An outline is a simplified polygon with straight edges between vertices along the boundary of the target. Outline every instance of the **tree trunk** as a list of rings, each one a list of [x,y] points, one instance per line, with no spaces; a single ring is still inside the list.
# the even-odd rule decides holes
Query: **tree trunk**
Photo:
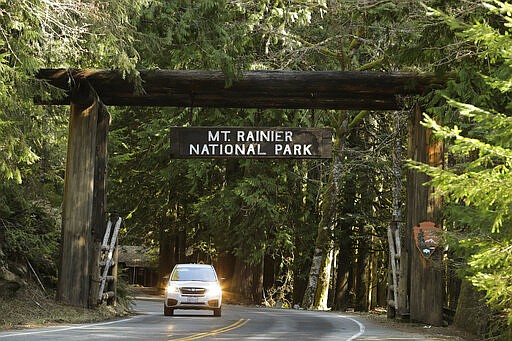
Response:
[[[316,242],[307,284],[302,304],[305,309],[318,309],[323,310],[327,309],[328,290],[330,281],[330,265],[332,261],[333,240],[332,235],[337,199],[336,190],[333,191],[335,179],[339,178],[335,173],[340,167],[336,160],[339,162],[339,158],[335,158],[332,172],[330,178],[328,189],[324,193],[322,209],[322,218],[318,226]]]
[[[338,263],[336,290],[336,297],[333,309],[343,311],[350,307],[354,307],[355,302],[353,285],[354,281],[353,264],[355,260],[353,229],[354,221],[350,216],[338,223],[337,239],[339,251],[337,265]],[[349,177],[344,185],[345,190],[343,194],[345,211],[350,213],[355,211],[356,193],[356,179],[353,177]]]
[[[466,280],[462,280],[458,303],[454,320],[454,326],[471,333],[475,335],[483,336],[486,334],[490,320],[492,316],[491,312],[485,303],[484,295],[482,292],[478,292],[472,284]]]
[[[158,269],[159,275],[157,287],[164,288],[167,283],[167,276],[169,276],[172,269],[173,264],[175,264],[174,253],[174,237],[169,228],[168,224],[163,223],[160,227],[159,236],[159,248]]]
[[[339,199],[339,192],[345,141],[349,130],[354,128],[367,117],[369,112],[365,111],[360,112],[352,118],[349,112],[341,110],[338,122],[332,125],[338,127],[333,148],[335,152],[332,169],[327,186],[324,187],[324,193],[321,210],[322,216],[317,232],[317,236],[313,258],[302,306],[308,309],[327,309],[327,305],[328,290],[330,282],[330,267],[332,260],[332,251],[334,246],[333,239],[333,232],[337,224],[336,218]],[[340,260],[340,265],[344,260]]]
[[[276,282],[278,274],[278,268],[279,262],[275,259],[269,255],[265,255],[264,257],[263,274],[263,288],[266,292],[267,291],[277,284]]]
[[[372,236],[372,230],[363,224],[358,224],[357,231],[357,250],[354,277],[355,281],[354,285],[355,297],[355,310],[365,312],[369,310],[370,300],[369,302],[370,279],[370,261],[371,255],[370,255]],[[366,211],[364,214],[369,217],[374,216],[374,206],[377,199],[371,184],[371,179],[369,173],[362,171],[357,176],[357,184],[358,196],[360,196],[360,206]],[[374,142],[374,137],[370,134],[365,135],[361,130],[354,130],[351,135],[353,135],[354,141],[358,141],[353,145],[360,145],[366,143],[372,145]],[[368,121],[377,126],[377,123],[369,118]]]
[[[251,266],[253,275],[251,291],[252,302],[256,304],[261,304],[263,300],[263,295],[264,265],[264,261],[262,257],[262,261],[258,264],[253,265]]]
[[[175,262],[178,263],[182,263],[190,261],[187,258],[186,252],[187,244],[187,231],[185,226],[181,227],[177,226],[177,222],[176,221],[175,230],[175,243]]]
[[[376,275],[377,289],[376,304],[372,306],[372,309],[376,307],[385,307],[387,303],[388,282],[387,279],[380,275],[382,271],[379,271],[387,266],[387,253],[383,252],[380,252],[380,256],[377,261],[377,265],[375,273]]]
[[[87,82],[82,82],[73,95],[69,125],[68,143],[63,205],[61,247],[57,296],[58,300],[69,305],[87,307],[89,303],[90,286],[91,272],[91,253],[95,251],[92,234],[93,226],[93,197],[95,174],[96,136],[98,121],[99,100],[97,95]]]
[[[234,273],[231,282],[231,292],[237,296],[237,300],[243,303],[260,304],[263,297],[262,293],[263,291],[263,263],[252,265],[245,263],[240,257],[236,257]]]
[[[369,281],[368,274],[369,262],[368,243],[367,239],[363,237],[359,241],[357,251],[357,256],[355,266],[354,277],[355,281],[354,285],[355,297],[355,311],[359,311],[364,312],[368,311],[369,307],[368,297]],[[360,235],[364,237],[365,232],[361,230]]]
[[[331,237],[328,238],[331,239],[327,242],[325,252],[322,261],[321,267],[319,273],[313,309],[318,310],[327,310],[328,306],[327,307],[330,282],[331,271],[331,267],[333,260],[333,253],[334,243]]]
[[[180,262],[178,247],[179,249],[179,241],[177,237],[179,224],[178,219],[178,209],[179,205],[169,191],[168,195],[169,209],[170,214],[163,214],[160,219],[159,240],[159,248],[158,271],[159,271],[158,286],[162,288],[167,284],[167,279],[175,264]]]
[[[425,259],[417,249],[411,229],[409,233],[410,261],[410,320],[437,326],[441,326],[443,322],[444,287],[444,275],[441,263],[442,252],[438,250],[429,259]],[[429,180],[425,174],[411,170],[408,177],[407,200],[407,225],[410,229],[424,221],[429,220],[439,223],[439,215],[440,202],[432,199],[432,189],[423,185]],[[417,106],[412,113],[410,121],[409,142],[409,159],[435,165],[439,165],[442,161],[442,145],[433,143],[430,139],[430,134],[420,123],[422,119],[422,110]]]
[[[310,168],[308,162],[303,162],[302,165],[305,169],[304,172],[307,173],[307,179],[303,179],[302,183],[298,184],[297,191],[301,191],[302,195],[300,208],[302,212],[300,220],[302,223],[297,224],[294,229],[294,236],[296,249],[294,258],[293,285],[293,304],[301,304],[304,297],[307,286],[307,277],[305,276],[311,268],[311,261],[309,257],[300,257],[301,254],[311,254],[314,249],[313,241],[308,238],[313,228],[319,224],[314,222],[318,220],[319,213],[316,207],[319,207],[318,200],[311,202],[308,198],[307,193],[317,189],[312,187],[311,183],[320,183],[322,173],[319,167]],[[308,213],[312,216],[307,218]],[[316,120],[313,117],[313,122]]]
[[[352,289],[353,278],[351,265],[353,264],[354,258],[351,231],[349,227],[345,229],[342,227],[343,236],[339,238],[340,242],[339,247],[340,250],[338,254],[336,283],[335,298],[333,306],[333,310],[339,310],[344,311],[353,304],[354,300],[352,296]]]
[[[328,290],[330,282],[330,265],[332,261],[333,239],[332,235],[335,227],[335,221],[338,198],[338,192],[342,158],[342,146],[348,127],[347,113],[342,111],[340,114],[340,123],[335,140],[333,148],[335,152],[332,168],[327,185],[324,188],[323,199],[321,207],[321,219],[318,226],[314,252],[305,292],[302,303],[302,306],[307,309],[327,309]]]

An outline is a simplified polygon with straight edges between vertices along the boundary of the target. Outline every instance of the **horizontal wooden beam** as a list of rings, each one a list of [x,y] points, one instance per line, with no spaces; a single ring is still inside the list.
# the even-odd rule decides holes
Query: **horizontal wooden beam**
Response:
[[[224,74],[219,71],[189,70],[139,70],[143,88],[138,90],[134,83],[128,80],[118,71],[89,69],[81,70],[53,69],[41,69],[37,75],[38,79],[46,80],[52,85],[67,91],[68,96],[60,99],[51,99],[40,104],[68,104],[75,88],[87,81],[96,91],[105,105],[128,106],[218,107],[223,108],[292,108],[347,109],[392,110],[401,108],[400,97],[423,94],[432,89],[442,87],[446,79],[430,74],[420,74],[412,72],[397,72],[383,73],[379,72],[331,71],[246,71],[228,87]]]

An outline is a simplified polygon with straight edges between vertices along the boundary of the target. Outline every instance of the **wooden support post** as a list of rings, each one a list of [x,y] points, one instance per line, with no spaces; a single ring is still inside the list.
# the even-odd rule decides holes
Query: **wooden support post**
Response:
[[[92,245],[93,205],[93,197],[95,173],[96,141],[99,102],[97,94],[87,82],[83,81],[78,84],[71,97],[71,112],[70,116],[63,204],[61,247],[57,300],[70,305],[87,307],[89,302],[91,245]]]
[[[388,290],[388,311],[387,318],[394,318],[399,305],[398,292],[398,273],[399,269],[397,269],[396,264],[397,249],[400,246],[395,244],[395,236],[396,226],[389,226],[387,231],[388,237],[388,241],[390,253],[390,268],[391,266],[390,276],[388,276],[389,287]]]
[[[387,318],[394,318],[398,316],[400,318],[407,318],[409,314],[408,298],[407,293],[407,257],[403,257],[406,261],[402,261],[402,252],[407,255],[407,251],[402,242],[402,235],[404,225],[402,221],[401,197],[402,189],[402,136],[401,132],[402,128],[401,117],[401,112],[395,112],[394,119],[394,125],[395,129],[393,145],[393,183],[392,192],[393,196],[392,201],[392,221],[388,229],[388,240],[390,256],[389,260],[390,264],[388,283],[390,283],[390,288],[388,288],[388,303],[391,299],[394,305],[388,304]]]
[[[412,229],[421,222],[429,220],[439,223],[438,218],[440,202],[431,201],[432,189],[423,185],[430,179],[423,173],[411,170],[408,173],[407,198],[407,221],[410,263],[409,267],[410,285],[410,317],[412,321],[424,323],[436,326],[441,326],[443,322],[443,314],[444,292],[443,288],[444,280],[443,268],[441,264],[442,251],[438,250],[431,258],[425,259],[417,248],[414,239]],[[409,158],[416,161],[437,165],[441,156],[429,157],[429,153],[439,146],[432,142],[426,128],[421,125],[422,117],[421,108],[417,107],[413,111],[409,123]]]
[[[112,278],[113,276],[111,283],[110,281],[109,290],[113,292],[114,292],[114,296],[108,299],[108,304],[111,305],[116,306],[117,304],[117,295],[118,273],[118,268],[119,248],[118,239],[116,239],[116,245],[114,250],[112,266],[111,272]]]
[[[93,307],[97,306],[100,280],[100,265],[101,245],[106,229],[106,197],[107,167],[108,154],[107,149],[108,134],[110,122],[110,115],[105,105],[100,102],[99,105],[96,138],[96,151],[93,206],[92,243],[91,247],[90,268],[91,284],[89,296],[89,307]]]

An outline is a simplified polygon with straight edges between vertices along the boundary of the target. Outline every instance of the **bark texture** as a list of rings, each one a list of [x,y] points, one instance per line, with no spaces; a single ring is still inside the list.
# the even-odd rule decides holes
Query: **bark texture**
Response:
[[[141,82],[130,81],[114,70],[82,70],[44,69],[39,71],[37,77],[46,80],[51,84],[65,90],[73,83],[86,78],[96,90],[106,105],[135,106],[156,106],[244,108],[313,108],[336,109],[373,109],[377,110],[398,109],[402,106],[396,96],[421,94],[434,87],[439,87],[447,78],[428,74],[419,74],[412,72],[394,72],[318,71],[246,71],[238,78],[230,81],[219,71],[187,70],[139,70]],[[69,98],[51,100],[45,103],[56,104],[68,104]]]
[[[106,107],[101,102],[98,111],[98,118],[96,138],[96,156],[94,182],[93,205],[92,239],[91,252],[91,263],[90,267],[91,271],[91,284],[89,298],[89,307],[95,307],[98,303],[98,298],[100,278],[100,259],[101,245],[106,229],[107,214],[106,213],[107,170],[108,154],[108,134],[110,123],[110,115]]]
[[[454,319],[454,325],[463,330],[465,330],[475,335],[485,336],[488,330],[488,325],[492,317],[491,312],[485,303],[484,295],[482,292],[478,292],[470,282],[462,280],[459,298],[455,316]]]
[[[93,202],[95,171],[96,141],[99,101],[97,95],[87,82],[82,82],[73,94],[69,127],[68,143],[63,205],[61,249],[57,298],[61,302],[72,305],[87,307],[89,303],[89,296],[91,272],[90,260],[94,251],[93,226]]]
[[[441,327],[443,323],[444,286],[444,269],[442,265],[442,251],[438,250],[428,259],[422,256],[416,245],[412,231],[413,227],[424,221],[432,221],[439,224],[439,215],[440,201],[432,199],[433,189],[423,185],[428,181],[428,177],[423,173],[411,170],[408,175],[407,200],[407,218],[410,264],[409,268],[410,284],[410,320]],[[422,108],[416,107],[411,114],[409,129],[409,159],[438,166],[442,161],[442,144],[431,139],[430,132],[420,124],[422,120]]]

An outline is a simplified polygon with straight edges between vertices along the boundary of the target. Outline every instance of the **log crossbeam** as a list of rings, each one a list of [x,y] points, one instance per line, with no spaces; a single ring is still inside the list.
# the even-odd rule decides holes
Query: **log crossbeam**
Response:
[[[372,110],[395,110],[401,108],[400,97],[423,94],[432,89],[442,87],[446,79],[430,74],[420,74],[412,72],[392,72],[388,73],[376,72],[336,71],[246,71],[228,87],[225,76],[219,71],[187,70],[139,70],[142,89],[138,90],[133,81],[128,81],[119,71],[90,69],[80,70],[54,69],[41,69],[37,75],[38,79],[46,80],[50,84],[64,90],[69,94],[73,91],[72,86],[87,80],[98,94],[104,104],[120,106],[157,106],[190,107],[247,108],[363,109]],[[65,105],[70,104],[70,96],[48,100],[38,103]]]

